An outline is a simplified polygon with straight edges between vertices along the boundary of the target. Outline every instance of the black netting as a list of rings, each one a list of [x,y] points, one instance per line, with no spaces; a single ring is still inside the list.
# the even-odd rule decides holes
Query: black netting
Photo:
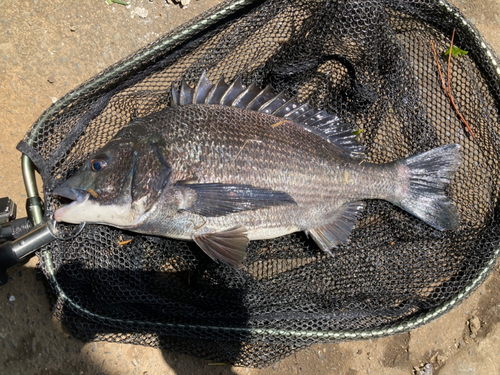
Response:
[[[462,299],[484,277],[496,259],[499,240],[498,202],[500,73],[486,45],[455,8],[440,1],[311,1],[276,0],[253,2],[227,2],[106,71],[59,101],[42,116],[18,147],[34,161],[43,176],[47,219],[60,204],[50,192],[83,164],[85,160],[131,120],[160,110],[170,103],[170,88],[185,79],[193,86],[205,69],[212,82],[224,75],[228,81],[241,74],[245,84],[272,85],[273,89],[335,114],[354,129],[364,129],[359,138],[366,145],[369,160],[380,164],[446,144],[462,144],[463,163],[448,192],[458,207],[461,219],[460,231],[439,232],[385,201],[370,201],[351,236],[351,242],[334,250],[334,257],[325,254],[302,233],[250,244],[244,273],[213,262],[193,243],[135,234],[104,226],[88,225],[72,241],[56,241],[45,247],[41,255],[41,265],[53,293],[54,312],[77,337],[157,346],[219,361],[251,366],[264,366],[312,343],[380,336],[411,329],[441,314]],[[455,44],[469,54],[452,59],[451,78],[455,103],[474,129],[475,137],[471,137],[442,89],[430,41],[435,43],[440,62],[446,72],[447,57],[443,56],[455,28]]]

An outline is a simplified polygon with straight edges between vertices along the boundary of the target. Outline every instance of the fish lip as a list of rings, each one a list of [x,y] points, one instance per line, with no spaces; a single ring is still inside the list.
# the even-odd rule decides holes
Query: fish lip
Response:
[[[71,188],[62,186],[57,188],[53,190],[53,195],[56,196],[72,200],[72,202],[64,205],[54,211],[54,220],[57,222],[65,221],[71,223],[78,224],[81,222],[77,222],[73,219],[68,219],[67,214],[78,207],[85,203],[90,198],[92,198],[90,193],[88,191],[79,189]]]
[[[56,196],[69,199],[73,201],[80,202],[82,202],[90,198],[90,194],[88,191],[79,189],[64,187],[59,187],[55,189],[54,188],[53,195]]]

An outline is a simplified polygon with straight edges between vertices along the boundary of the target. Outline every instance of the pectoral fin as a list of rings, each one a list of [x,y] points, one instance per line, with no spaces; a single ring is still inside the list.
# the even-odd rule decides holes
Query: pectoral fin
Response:
[[[356,223],[358,214],[364,207],[364,203],[359,201],[360,202],[350,202],[341,207],[333,219],[334,221],[331,223],[321,227],[308,230],[307,232],[321,249],[331,254],[331,248],[332,248],[347,241]]]
[[[193,190],[196,194],[196,200],[193,205],[189,210],[199,215],[207,217],[212,217],[223,216],[232,213],[249,210],[254,210],[274,206],[289,204],[296,204],[295,200],[287,193],[264,188],[260,188],[249,185],[224,184],[218,183],[196,184],[190,183],[188,184],[179,184]]]
[[[224,231],[212,233],[207,233],[193,236],[193,239],[203,251],[213,259],[217,259],[236,268],[240,268],[243,267],[242,263],[246,255],[246,250],[249,240],[248,240],[246,228],[238,226]]]

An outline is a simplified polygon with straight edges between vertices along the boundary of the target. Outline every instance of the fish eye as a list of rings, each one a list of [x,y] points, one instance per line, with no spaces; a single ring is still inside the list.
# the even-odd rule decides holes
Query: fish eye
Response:
[[[93,159],[90,164],[93,171],[99,172],[100,171],[106,167],[107,163],[105,160],[99,159]]]

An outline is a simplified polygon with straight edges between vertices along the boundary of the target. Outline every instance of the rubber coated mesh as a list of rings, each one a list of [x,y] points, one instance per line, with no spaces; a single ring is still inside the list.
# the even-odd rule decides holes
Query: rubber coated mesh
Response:
[[[275,0],[253,2],[227,17],[211,17],[232,4],[227,2],[104,72],[59,101],[42,116],[18,147],[34,161],[43,176],[47,219],[61,203],[53,198],[50,191],[76,171],[91,154],[133,119],[161,110],[170,102],[170,88],[185,78],[192,87],[205,69],[212,83],[223,75],[230,82],[240,73],[245,84],[272,85],[273,89],[337,115],[354,130],[363,129],[359,139],[367,146],[368,160],[380,164],[450,143],[462,144],[463,163],[448,191],[458,208],[462,223],[459,232],[439,232],[393,205],[382,201],[369,201],[347,245],[334,249],[334,258],[324,253],[302,233],[250,244],[244,273],[212,261],[193,243],[129,233],[105,226],[87,225],[79,235],[68,241],[58,240],[46,246],[40,254],[41,266],[51,288],[54,313],[82,340],[102,340],[144,344],[242,366],[265,366],[313,343],[381,336],[414,328],[443,313],[470,292],[487,273],[496,259],[500,235],[498,196],[500,75],[485,44],[454,7],[438,1],[339,1]],[[451,72],[454,101],[475,132],[472,138],[442,88],[431,45],[433,39],[445,75],[448,58],[442,53],[448,48],[455,28],[455,45],[469,53],[452,59]],[[209,19],[211,26],[192,31]],[[72,231],[75,226],[61,225],[61,231]]]

